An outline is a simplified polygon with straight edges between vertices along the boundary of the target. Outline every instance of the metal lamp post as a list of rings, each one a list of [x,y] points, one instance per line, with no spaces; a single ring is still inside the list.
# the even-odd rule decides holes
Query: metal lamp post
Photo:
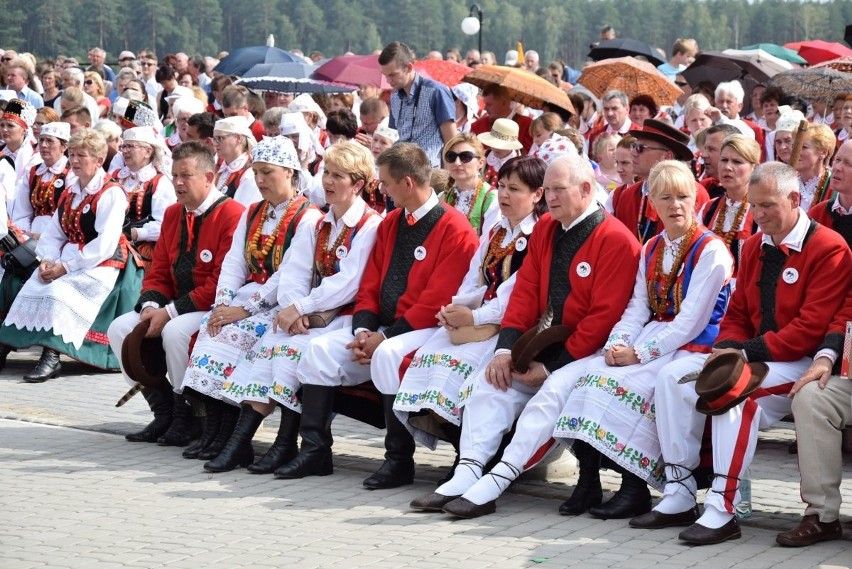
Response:
[[[469,16],[463,19],[461,23],[461,28],[464,34],[469,35],[478,34],[478,48],[481,55],[482,51],[482,30],[483,12],[478,4],[474,4],[470,7]]]

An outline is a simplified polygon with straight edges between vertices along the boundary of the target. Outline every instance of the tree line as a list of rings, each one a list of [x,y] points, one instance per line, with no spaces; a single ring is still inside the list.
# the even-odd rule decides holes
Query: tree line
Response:
[[[159,54],[179,51],[209,55],[247,45],[264,44],[268,34],[274,34],[278,48],[322,51],[327,57],[347,52],[368,53],[393,40],[405,41],[419,53],[456,47],[463,51],[477,46],[477,37],[462,34],[459,22],[469,14],[470,0],[321,0],[75,0],[0,0],[0,47],[32,52],[41,58],[68,55],[83,59],[89,47],[100,46],[108,51],[108,61],[114,61],[121,50],[151,47]],[[761,42],[784,43],[808,38],[842,42],[845,24],[852,21],[852,0],[827,2],[788,0],[639,0],[482,0],[477,3],[483,10],[483,49],[496,52],[500,63],[506,51],[522,40],[526,49],[537,49],[543,62],[557,58],[576,66],[585,60],[591,42],[597,41],[602,25],[612,25],[620,37],[634,37],[667,50],[678,37],[696,37],[702,50],[726,49]]]

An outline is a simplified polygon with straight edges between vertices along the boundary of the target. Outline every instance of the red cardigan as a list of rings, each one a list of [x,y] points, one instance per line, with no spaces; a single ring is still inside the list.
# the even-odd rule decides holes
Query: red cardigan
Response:
[[[511,119],[518,124],[519,132],[518,139],[523,146],[522,152],[525,156],[528,153],[533,142],[532,134],[530,132],[530,128],[532,123],[532,119],[526,116],[517,114]],[[475,134],[479,134],[491,131],[494,120],[486,115],[473,122],[470,131]]]
[[[452,296],[456,293],[469,267],[470,262],[479,245],[477,236],[466,217],[450,206],[440,203],[443,213],[421,244],[426,253],[424,258],[414,261],[407,273],[407,286],[398,300],[394,313],[395,321],[382,331],[387,338],[411,331],[437,326],[436,315],[442,306],[450,304]],[[397,279],[399,271],[391,266],[400,221],[403,217],[403,208],[397,208],[389,213],[379,226],[377,232],[377,239],[367,264],[355,302],[355,314],[353,318],[353,331],[358,328],[378,329],[382,287],[387,279]]]
[[[573,360],[589,356],[602,348],[612,329],[622,316],[633,291],[641,250],[640,243],[614,218],[608,214],[578,249],[570,263],[569,276],[571,287],[563,308],[561,324],[569,326],[572,331],[565,344],[565,349]],[[516,278],[516,282],[501,327],[501,342],[510,336],[513,342],[523,333],[533,328],[547,308],[550,271],[555,233],[561,224],[546,213],[537,224],[529,243],[529,250]],[[498,348],[512,348],[501,343]],[[510,328],[514,333],[505,334]]]
[[[639,236],[639,212],[642,201],[642,191],[643,180],[633,184],[620,186],[613,191],[612,201],[613,215],[623,223],[635,238],[639,239],[641,243],[645,243],[652,237],[658,234],[663,228],[656,211],[649,199],[645,200],[645,208],[642,218],[653,220],[655,227],[645,232],[641,240]],[[699,211],[703,205],[709,201],[709,196],[704,186],[696,182],[696,194],[695,213]]]
[[[814,354],[823,340],[829,325],[846,297],[852,277],[852,254],[844,241],[837,233],[816,224],[812,234],[806,240],[801,253],[793,251],[784,263],[784,269],[777,282],[775,301],[775,318],[778,330],[759,334],[761,320],[760,283],[764,254],[761,249],[762,233],[752,236],[744,245],[740,262],[736,288],[727,312],[722,321],[716,347],[733,347],[745,349],[749,361],[794,361]]]
[[[139,302],[135,308],[139,311],[143,302],[153,301],[163,306],[173,301],[178,314],[210,309],[213,303],[222,262],[231,245],[232,237],[245,207],[231,198],[222,198],[203,214],[194,221],[196,236],[187,249],[187,235],[184,206],[178,203],[173,204],[166,209],[161,229],[161,234],[154,249],[151,266],[145,272]]]

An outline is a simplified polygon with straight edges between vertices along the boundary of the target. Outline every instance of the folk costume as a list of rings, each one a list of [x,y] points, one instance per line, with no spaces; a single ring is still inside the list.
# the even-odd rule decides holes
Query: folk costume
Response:
[[[242,205],[211,188],[209,194],[195,210],[187,211],[181,204],[173,204],[165,210],[160,236],[153,251],[151,266],[146,270],[137,303],[132,310],[114,319],[107,332],[111,347],[116,354],[121,354],[124,341],[140,322],[140,314],[146,307],[165,308],[171,319],[163,327],[161,335],[168,381],[156,387],[144,386],[142,393],[154,414],[154,420],[141,431],[126,435],[127,440],[141,442],[158,442],[183,447],[197,434],[191,412],[181,392],[192,337],[198,332],[202,317],[213,302],[220,270],[225,256],[230,247],[234,230],[244,209]],[[125,380],[133,387],[137,383],[127,375],[120,359]]]
[[[217,189],[227,196],[232,198],[247,207],[262,199],[254,179],[254,173],[251,167],[252,162],[250,153],[255,145],[254,133],[249,128],[246,118],[241,116],[233,116],[216,121],[214,128],[214,135],[233,135],[244,138],[246,143],[246,151],[229,162],[221,157],[217,157],[216,172],[214,183]]]
[[[471,296],[484,287],[482,306],[472,310],[474,326],[494,326],[493,337],[459,344],[453,340],[446,328],[439,328],[417,351],[406,371],[395,400],[394,411],[399,419],[419,442],[434,450],[438,439],[434,434],[409,423],[409,416],[427,409],[455,426],[461,425],[461,408],[472,388],[463,389],[468,380],[492,357],[497,341],[497,333],[514,287],[516,274],[529,250],[529,239],[538,220],[536,213],[531,213],[513,228],[505,216],[480,241],[480,246],[457,293],[458,296]]]
[[[76,177],[71,170],[67,157],[62,156],[50,167],[43,163],[30,168],[27,176],[19,180],[17,194],[11,216],[12,222],[19,230],[40,234],[45,230],[56,210],[58,202],[63,192],[76,181]]]
[[[812,206],[808,212],[808,216],[815,221],[820,224],[834,230],[844,237],[848,245],[852,248],[852,209],[848,210],[841,205],[839,195],[836,195],[832,198],[824,201]]]
[[[515,381],[506,392],[488,384],[484,369],[477,370],[471,383],[473,389],[464,405],[459,464],[452,479],[435,491],[445,498],[461,495],[463,499],[478,506],[492,503],[522,472],[535,466],[556,446],[552,437],[554,423],[577,378],[600,349],[628,302],[640,251],[639,245],[622,224],[604,211],[595,200],[568,228],[546,214],[537,225],[530,241],[528,255],[518,273],[496,346],[496,354],[507,354],[523,334],[532,329],[560,324],[569,327],[570,333],[563,345],[544,350],[536,359],[544,365],[550,375],[538,390]],[[511,441],[491,474],[483,477],[483,467],[498,451],[503,436],[509,432],[517,418],[518,423]]]
[[[86,187],[82,188],[77,180],[61,194],[55,213],[39,239],[36,252],[40,259],[53,259],[65,266],[66,274],[50,282],[42,281],[37,271],[26,281],[12,304],[0,331],[0,342],[16,348],[38,345],[63,353],[77,360],[101,369],[115,370],[119,368],[118,361],[110,348],[106,333],[107,327],[117,315],[131,310],[136,299],[141,281],[141,273],[128,254],[127,244],[121,232],[126,204],[124,193],[118,185],[108,181],[105,172],[99,170]],[[58,357],[54,356],[51,363],[58,371]]]
[[[35,120],[37,111],[33,105],[26,101],[19,99],[11,99],[0,117],[0,119],[13,122],[20,126],[24,131],[23,139],[18,149],[13,152],[5,143],[0,150],[0,200],[4,201],[4,207],[11,211],[13,207],[13,202],[16,197],[18,181],[26,177],[31,168],[40,164],[42,160],[40,155],[35,148],[37,141],[34,140],[31,128]],[[6,222],[7,216],[4,212],[1,219]]]
[[[620,320],[612,330],[603,351],[618,346],[632,347],[641,363],[625,366],[609,366],[601,356],[592,361],[578,380],[556,423],[554,438],[584,441],[624,469],[656,487],[662,487],[662,469],[654,409],[654,395],[659,371],[666,363],[692,353],[710,353],[729,300],[733,261],[723,241],[698,222],[684,235],[672,241],[664,231],[644,245],[631,300]]]
[[[700,183],[706,190],[710,199],[712,200],[725,195],[725,188],[721,184],[717,178],[711,177],[704,177],[702,178],[698,178]]]
[[[811,357],[822,341],[830,323],[844,299],[852,274],[852,256],[842,237],[816,224],[799,209],[799,218],[792,230],[777,247],[769,236],[760,233],[753,236],[745,243],[740,261],[737,286],[713,348],[733,348],[742,350],[748,362],[765,362],[769,370],[759,387],[744,400],[712,418],[713,467],[716,475],[705,501],[705,511],[696,524],[682,534],[682,539],[690,538],[693,527],[703,531],[738,532],[733,512],[740,500],[739,481],[752,459],[759,429],[768,427],[790,413],[791,400],[787,396],[793,384],[811,363]],[[695,354],[672,362],[660,371],[657,387],[657,422],[667,483],[664,489],[664,499],[654,510],[664,514],[676,514],[695,506],[696,481],[690,472],[699,464],[699,454],[706,416],[695,411],[698,396],[692,383],[678,383],[683,376],[702,368],[707,354]]]
[[[478,236],[487,235],[496,222],[500,219],[501,215],[497,198],[497,191],[484,181],[480,181],[475,189],[464,190],[454,187],[441,195],[441,200],[454,208],[467,218]]]
[[[298,366],[298,377],[303,386],[302,447],[299,456],[276,472],[276,476],[295,478],[313,474],[331,474],[331,436],[327,420],[333,404],[335,388],[341,385],[356,385],[372,380],[382,397],[387,427],[385,463],[378,473],[364,482],[369,488],[387,488],[411,483],[414,469],[413,458],[414,442],[409,433],[395,417],[392,407],[400,382],[400,366],[405,356],[420,347],[435,331],[437,324],[435,316],[441,307],[449,303],[460,284],[478,244],[475,234],[465,217],[443,203],[433,193],[416,212],[398,208],[390,212],[379,226],[376,244],[371,253],[356,297],[352,328],[331,332],[310,343]],[[381,332],[385,338],[374,351],[369,366],[352,360],[352,351],[346,347],[360,330]]]
[[[629,228],[642,244],[659,234],[663,227],[658,214],[649,197],[649,187],[647,181],[640,181],[635,183],[622,185],[614,190],[607,205],[607,209],[618,219]],[[696,182],[696,213],[710,200],[705,188]]]
[[[747,199],[734,202],[724,195],[713,199],[702,207],[698,213],[698,218],[704,226],[720,237],[726,244],[733,258],[734,264],[732,282],[732,290],[735,286],[737,273],[743,245],[753,235],[759,231]]]
[[[799,180],[801,200],[801,208],[807,211],[813,206],[830,198],[833,195],[830,189],[831,171],[829,168],[823,168],[820,174],[809,180]]]

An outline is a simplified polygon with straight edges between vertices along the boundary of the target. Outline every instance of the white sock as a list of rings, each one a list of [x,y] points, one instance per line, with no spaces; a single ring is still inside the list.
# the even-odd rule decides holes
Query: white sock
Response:
[[[697,484],[689,469],[676,464],[667,464],[665,472],[669,482],[665,486],[661,502],[654,507],[654,510],[664,514],[673,514],[685,512],[693,508],[696,503],[695,492],[697,492]]]
[[[664,514],[674,514],[684,512],[692,509],[695,505],[695,500],[691,496],[678,493],[674,493],[672,494],[665,494],[660,502],[653,508],[654,510]]]
[[[436,493],[446,496],[459,496],[464,493],[482,477],[482,466],[477,462],[461,459],[451,479],[437,488]]]
[[[522,472],[505,462],[499,462],[489,473],[485,475],[469,489],[462,496],[477,505],[481,505],[497,499],[520,474]]]
[[[727,512],[722,512],[710,505],[705,504],[704,514],[697,520],[698,524],[711,529],[716,529],[721,527],[728,523],[734,516],[734,515]]]

